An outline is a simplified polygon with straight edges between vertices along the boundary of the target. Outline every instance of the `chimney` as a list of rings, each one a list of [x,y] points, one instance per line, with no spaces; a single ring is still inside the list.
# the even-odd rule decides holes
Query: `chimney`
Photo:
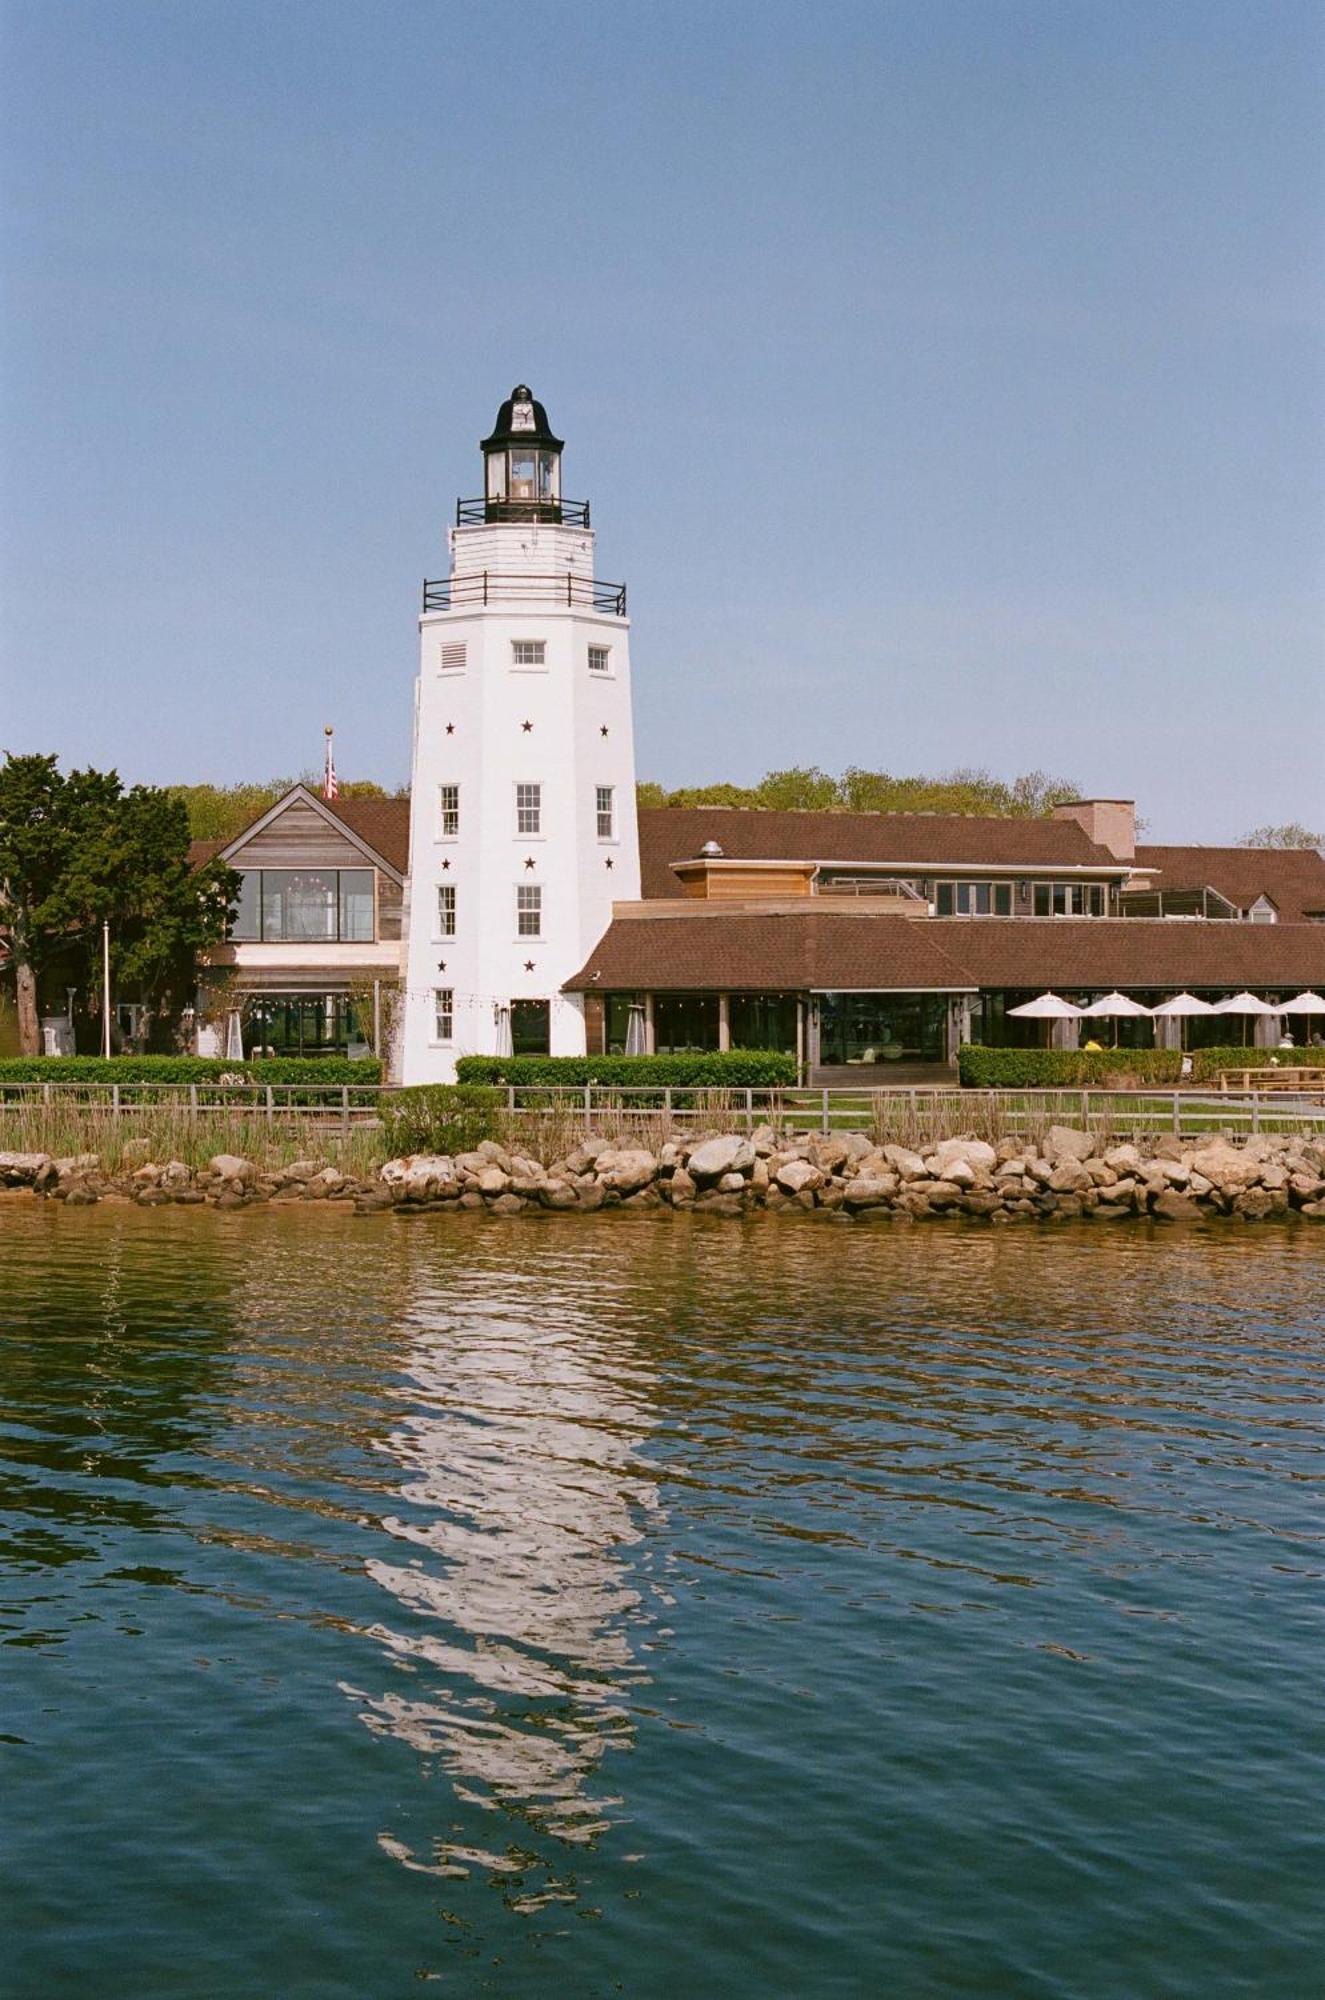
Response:
[[[1053,817],[1074,821],[1082,827],[1089,839],[1106,850],[1119,860],[1131,862],[1135,859],[1136,833],[1134,800],[1084,799],[1058,803],[1053,810]]]

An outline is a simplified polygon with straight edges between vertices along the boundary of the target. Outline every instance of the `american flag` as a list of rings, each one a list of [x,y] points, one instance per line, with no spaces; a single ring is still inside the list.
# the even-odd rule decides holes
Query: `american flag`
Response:
[[[327,801],[337,800],[339,789],[334,762],[333,729],[328,725],[324,731],[326,742],[323,796]]]

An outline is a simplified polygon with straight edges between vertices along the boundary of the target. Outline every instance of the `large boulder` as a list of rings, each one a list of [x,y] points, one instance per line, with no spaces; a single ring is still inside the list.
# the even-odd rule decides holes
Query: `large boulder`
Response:
[[[1053,1165],[1066,1158],[1083,1161],[1091,1157],[1098,1149],[1095,1136],[1076,1128],[1054,1125],[1047,1132],[1042,1149],[1045,1157]]]
[[[209,1171],[222,1181],[234,1181],[242,1183],[249,1183],[256,1179],[256,1168],[253,1162],[244,1156],[221,1153],[212,1157],[209,1162]]]
[[[779,1166],[776,1175],[776,1183],[786,1193],[793,1196],[816,1189],[823,1184],[824,1177],[821,1171],[807,1160],[792,1159]]]
[[[1048,1181],[1049,1189],[1056,1193],[1076,1193],[1093,1185],[1091,1176],[1082,1158],[1069,1154],[1062,1154],[1054,1165]]]
[[[942,1141],[934,1147],[932,1157],[938,1168],[940,1177],[946,1177],[950,1167],[960,1162],[973,1169],[990,1171],[998,1164],[996,1148],[975,1137],[954,1137]]]
[[[716,1181],[731,1173],[744,1174],[754,1165],[755,1148],[749,1139],[732,1135],[707,1138],[692,1149],[686,1162],[688,1172],[696,1182]]]
[[[618,1149],[608,1148],[598,1154],[595,1164],[596,1177],[601,1187],[626,1195],[652,1183],[657,1177],[659,1169],[657,1160],[653,1153],[642,1149]]]
[[[884,1157],[904,1181],[926,1178],[928,1170],[922,1157],[912,1150],[898,1145],[888,1144],[883,1149]]]
[[[458,1194],[460,1185],[455,1162],[450,1156],[423,1154],[388,1161],[380,1170],[379,1180],[394,1194],[403,1199],[421,1200]]]
[[[47,1153],[7,1151],[0,1153],[0,1183],[12,1186],[30,1186],[46,1168],[51,1165],[51,1158]]]
[[[847,1183],[844,1194],[845,1205],[850,1209],[861,1209],[878,1206],[889,1201],[897,1190],[898,1180],[896,1175],[869,1175],[861,1173],[855,1176]]]
[[[1260,1180],[1262,1163],[1259,1158],[1220,1139],[1201,1148],[1192,1155],[1190,1164],[1193,1174],[1201,1174],[1214,1186],[1227,1193],[1235,1194]]]
[[[1155,1198],[1151,1212],[1157,1219],[1178,1223],[1192,1223],[1202,1220],[1202,1212],[1196,1201],[1168,1187]]]

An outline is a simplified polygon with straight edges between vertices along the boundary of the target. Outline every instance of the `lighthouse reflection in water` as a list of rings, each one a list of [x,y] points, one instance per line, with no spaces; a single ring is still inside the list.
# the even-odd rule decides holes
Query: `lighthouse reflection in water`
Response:
[[[649,1426],[652,1374],[599,1325],[541,1324],[535,1286],[527,1298],[485,1313],[470,1299],[428,1297],[412,1313],[412,1345],[402,1364],[410,1407],[379,1447],[399,1461],[401,1507],[381,1523],[400,1543],[400,1561],[371,1560],[367,1569],[393,1603],[368,1634],[384,1647],[394,1673],[379,1693],[348,1687],[369,1730],[403,1740],[448,1772],[461,1813],[446,1815],[455,1838],[430,1828],[425,1847],[388,1829],[380,1845],[407,1866],[446,1876],[479,1869],[522,1870],[535,1860],[526,1847],[542,1835],[577,1848],[603,1830],[618,1799],[606,1764],[632,1740],[631,1690],[648,1677],[635,1653],[653,1620],[623,1553],[641,1539],[641,1514],[657,1506],[655,1488],[637,1450]],[[476,1822],[473,1807],[506,1818],[502,1829]]]

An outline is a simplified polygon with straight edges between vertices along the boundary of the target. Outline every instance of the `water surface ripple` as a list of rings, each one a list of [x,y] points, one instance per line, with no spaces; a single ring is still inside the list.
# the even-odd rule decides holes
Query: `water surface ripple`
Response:
[[[1005,1231],[634,1217],[538,1222],[88,1211],[0,1205],[0,1773],[0,1989],[17,2000],[75,1991],[104,2000],[394,2000],[424,1983],[461,1996],[724,1996],[1307,1996],[1322,1991],[1325,1774],[1320,1688],[1325,1620],[1325,1241],[1308,1231]]]

